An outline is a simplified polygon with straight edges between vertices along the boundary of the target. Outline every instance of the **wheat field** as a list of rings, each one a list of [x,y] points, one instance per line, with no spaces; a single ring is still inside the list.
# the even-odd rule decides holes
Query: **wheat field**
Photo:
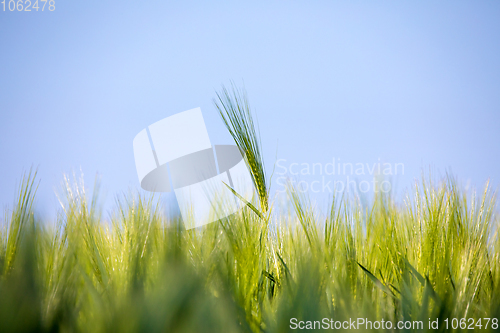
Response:
[[[62,207],[56,221],[43,221],[36,214],[36,189],[38,182],[35,171],[26,173],[20,183],[16,203],[6,212],[5,221],[0,230],[0,332],[277,332],[322,330],[326,324],[341,323],[335,330],[352,330],[352,326],[344,327],[342,323],[354,320],[391,322],[391,327],[359,326],[358,331],[421,332],[468,331],[472,328],[486,332],[497,331],[500,314],[500,251],[498,206],[495,192],[487,186],[477,193],[463,190],[452,176],[435,183],[423,176],[399,205],[389,194],[377,193],[368,206],[362,205],[356,196],[347,194],[333,199],[326,218],[316,212],[306,196],[292,187],[288,189],[288,209],[274,208],[262,157],[260,140],[244,92],[233,89],[222,91],[214,102],[236,143],[243,151],[256,188],[256,199],[239,212],[224,219],[197,229],[185,230],[181,221],[167,218],[157,197],[138,192],[117,197],[115,208],[108,218],[103,218],[96,188],[95,193],[85,193],[85,185],[77,179],[64,178],[65,192],[60,199]],[[410,328],[397,328],[397,322],[409,323]],[[428,328],[437,319],[438,329]]]

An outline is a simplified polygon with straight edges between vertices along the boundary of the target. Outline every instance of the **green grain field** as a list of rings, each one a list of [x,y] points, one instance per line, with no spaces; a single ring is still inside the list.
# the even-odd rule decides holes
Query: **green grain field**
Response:
[[[244,152],[256,189],[255,200],[235,215],[197,229],[185,230],[181,222],[166,218],[157,198],[134,193],[117,197],[114,211],[108,216],[101,213],[97,187],[94,193],[86,193],[84,185],[76,179],[64,178],[65,192],[60,199],[62,206],[56,221],[44,221],[37,218],[36,191],[38,181],[35,171],[26,173],[20,182],[17,201],[5,213],[5,223],[0,226],[0,332],[277,332],[321,330],[327,324],[340,323],[336,330],[407,332],[477,331],[488,332],[499,331],[500,307],[500,259],[499,218],[495,192],[487,186],[477,192],[463,190],[458,181],[451,176],[436,182],[423,175],[406,197],[397,200],[381,192],[375,195],[368,206],[362,205],[356,196],[347,194],[333,199],[328,216],[317,214],[305,195],[289,187],[287,208],[275,207],[270,193],[271,173],[264,168],[258,131],[253,121],[245,93],[234,88],[220,92],[214,102],[236,143]],[[356,330],[341,324],[351,321],[382,321],[391,322],[392,328],[361,325]],[[406,328],[397,328],[397,322],[405,322]],[[438,327],[428,328],[437,321]]]

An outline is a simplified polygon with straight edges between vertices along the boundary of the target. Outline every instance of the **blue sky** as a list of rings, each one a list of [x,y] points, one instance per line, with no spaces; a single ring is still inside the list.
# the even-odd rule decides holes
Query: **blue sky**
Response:
[[[344,1],[200,2],[78,1],[70,2],[56,1],[56,11],[20,12],[0,11],[0,205],[11,206],[23,171],[38,165],[40,183],[38,205],[41,212],[51,215],[57,206],[54,191],[60,189],[63,173],[82,170],[90,187],[97,173],[101,179],[104,208],[112,207],[116,195],[139,187],[133,156],[132,140],[139,131],[162,118],[200,106],[213,144],[232,142],[212,103],[216,90],[233,80],[239,85],[244,83],[259,123],[268,172],[277,158],[287,166],[293,163],[330,163],[333,158],[350,163],[404,163],[404,174],[393,178],[396,193],[404,193],[423,170],[439,177],[450,171],[465,185],[481,188],[488,178],[496,189],[500,184],[499,152],[500,136],[500,1]],[[313,195],[320,203],[329,198],[328,192]],[[308,182],[319,179],[319,175],[306,176]]]

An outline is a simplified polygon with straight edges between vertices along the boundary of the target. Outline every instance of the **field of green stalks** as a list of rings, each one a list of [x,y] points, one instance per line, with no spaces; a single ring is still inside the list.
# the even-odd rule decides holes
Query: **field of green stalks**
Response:
[[[423,178],[399,205],[388,194],[377,193],[366,207],[353,194],[334,198],[326,218],[314,211],[306,196],[290,186],[287,209],[274,208],[261,153],[261,144],[253,121],[245,94],[234,89],[222,91],[214,102],[237,145],[243,151],[256,188],[256,198],[237,214],[197,229],[185,230],[181,221],[167,219],[156,197],[137,193],[119,197],[110,218],[103,219],[97,193],[87,194],[82,183],[65,178],[66,190],[61,200],[62,208],[55,224],[39,220],[36,213],[36,172],[27,173],[21,182],[17,202],[6,213],[5,224],[0,227],[0,332],[277,332],[300,331],[299,326],[319,329],[318,324],[363,320],[391,322],[391,328],[359,327],[358,331],[432,332],[477,330],[483,332],[497,331],[500,317],[500,264],[499,215],[494,192],[487,187],[478,194],[462,190],[451,177],[435,183]],[[438,329],[429,329],[429,323],[438,320]],[[397,328],[400,321],[412,327]]]

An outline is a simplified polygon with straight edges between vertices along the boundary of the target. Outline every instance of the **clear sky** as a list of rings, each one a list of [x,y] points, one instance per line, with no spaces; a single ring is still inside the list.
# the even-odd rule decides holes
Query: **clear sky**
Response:
[[[133,137],[147,126],[170,115],[196,107],[201,107],[212,143],[230,143],[231,139],[211,102],[217,89],[233,80],[240,86],[244,82],[252,106],[258,117],[268,172],[277,158],[288,171],[292,163],[330,163],[334,159],[349,163],[404,163],[404,174],[393,176],[394,188],[402,194],[425,169],[442,176],[449,170],[464,184],[481,188],[488,177],[497,189],[500,184],[500,1],[255,1],[247,2],[195,1],[55,1],[55,11],[21,12],[0,9],[0,203],[3,208],[11,206],[23,171],[38,165],[40,182],[38,207],[50,216],[57,206],[54,191],[59,189],[64,173],[82,170],[88,185],[92,185],[95,175],[101,176],[104,207],[111,207],[117,194],[139,187],[132,147]],[[310,184],[323,175],[300,175]],[[313,195],[321,201],[332,194],[321,191]]]

